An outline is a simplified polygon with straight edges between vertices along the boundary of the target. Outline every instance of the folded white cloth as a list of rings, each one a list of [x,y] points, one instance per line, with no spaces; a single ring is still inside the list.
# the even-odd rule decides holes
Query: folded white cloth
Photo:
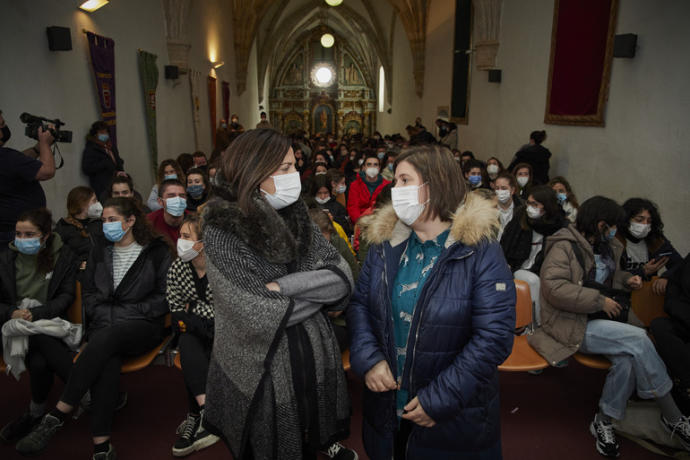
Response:
[[[83,332],[81,324],[73,324],[61,318],[57,317],[52,319],[43,319],[32,322],[21,319],[12,319],[6,322],[2,327],[3,358],[7,366],[7,374],[11,373],[18,380],[21,373],[26,369],[24,361],[29,345],[29,335],[43,334],[60,338],[71,348],[76,350],[80,344]]]

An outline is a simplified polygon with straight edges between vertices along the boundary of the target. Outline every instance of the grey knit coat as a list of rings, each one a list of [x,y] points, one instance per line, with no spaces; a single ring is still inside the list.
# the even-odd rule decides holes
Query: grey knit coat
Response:
[[[244,459],[250,450],[254,459],[302,459],[300,420],[292,381],[292,368],[285,329],[296,299],[267,289],[264,285],[292,273],[328,269],[340,275],[341,281],[347,285],[347,294],[333,305],[327,305],[328,310],[344,309],[348,304],[353,282],[349,267],[309,218],[305,205],[301,201],[276,212],[257,192],[254,198],[255,208],[245,216],[229,193],[208,203],[202,214],[202,230],[207,258],[207,271],[215,302],[215,334],[207,384],[205,424],[225,441],[235,459]],[[350,409],[346,382],[335,337],[325,314],[316,313],[301,323],[308,335],[315,363],[320,444],[326,444],[349,417]]]

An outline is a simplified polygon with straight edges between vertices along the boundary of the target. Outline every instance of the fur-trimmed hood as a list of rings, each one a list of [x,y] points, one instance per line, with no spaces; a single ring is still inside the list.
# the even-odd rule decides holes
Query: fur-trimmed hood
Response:
[[[279,211],[273,209],[257,190],[252,197],[254,207],[246,214],[240,208],[237,201],[228,196],[224,197],[217,196],[209,201],[202,211],[202,230],[207,225],[214,226],[224,231],[232,233],[269,262],[277,264],[284,264],[295,262],[303,255],[307,254],[311,243],[312,223],[303,200],[299,200],[293,204]]]
[[[496,240],[500,227],[498,210],[494,202],[483,197],[476,193],[468,192],[464,201],[455,212],[450,229],[450,234],[446,242],[446,248],[458,241],[467,246],[473,246],[478,244],[483,240]],[[387,241],[394,247],[408,239],[412,229],[399,220],[391,204],[377,210],[374,214],[363,217],[357,222],[361,229],[362,238],[371,244],[380,244]]]

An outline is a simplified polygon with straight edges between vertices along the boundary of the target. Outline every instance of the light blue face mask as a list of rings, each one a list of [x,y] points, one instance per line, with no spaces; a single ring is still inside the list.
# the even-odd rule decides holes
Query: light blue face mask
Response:
[[[482,181],[482,177],[481,176],[471,175],[468,179],[470,184],[475,187],[480,185]]]
[[[185,210],[187,206],[186,199],[178,196],[179,197],[175,197],[169,198],[165,200],[165,207],[167,212],[171,215],[175,217],[179,217],[183,215]]]
[[[105,133],[99,133],[97,137],[99,141],[103,142],[104,143],[108,142],[110,138],[109,139],[109,134]]]
[[[610,229],[608,234],[607,237],[609,241],[613,240],[615,237],[617,232],[617,228],[612,228],[614,229]]]
[[[171,174],[169,175],[164,175],[164,180],[171,180],[178,179],[178,175],[176,174]]]
[[[377,152],[377,156],[379,160],[383,160],[383,159],[385,156],[386,155],[385,152],[379,152],[378,154]]]
[[[41,240],[39,236],[34,238],[15,238],[14,244],[18,251],[23,254],[28,255],[36,255],[40,250],[42,246]]]
[[[557,193],[557,199],[559,203],[559,204],[563,205],[567,200],[567,195],[564,193]]]
[[[108,222],[103,223],[103,232],[106,239],[113,243],[121,241],[124,236],[128,230],[124,230],[122,227],[122,222],[118,221]]]

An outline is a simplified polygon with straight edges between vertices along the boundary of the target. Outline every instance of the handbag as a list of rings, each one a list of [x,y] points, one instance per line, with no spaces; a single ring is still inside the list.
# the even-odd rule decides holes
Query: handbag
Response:
[[[601,283],[589,280],[585,272],[585,279],[583,282],[583,287],[592,288],[597,290],[603,295],[612,299],[620,305],[622,309],[617,317],[611,318],[603,311],[588,314],[588,320],[603,319],[627,323],[631,306],[631,300],[630,293],[626,291],[609,287]],[[573,251],[578,262],[586,273],[583,254],[576,242],[570,241]]]

